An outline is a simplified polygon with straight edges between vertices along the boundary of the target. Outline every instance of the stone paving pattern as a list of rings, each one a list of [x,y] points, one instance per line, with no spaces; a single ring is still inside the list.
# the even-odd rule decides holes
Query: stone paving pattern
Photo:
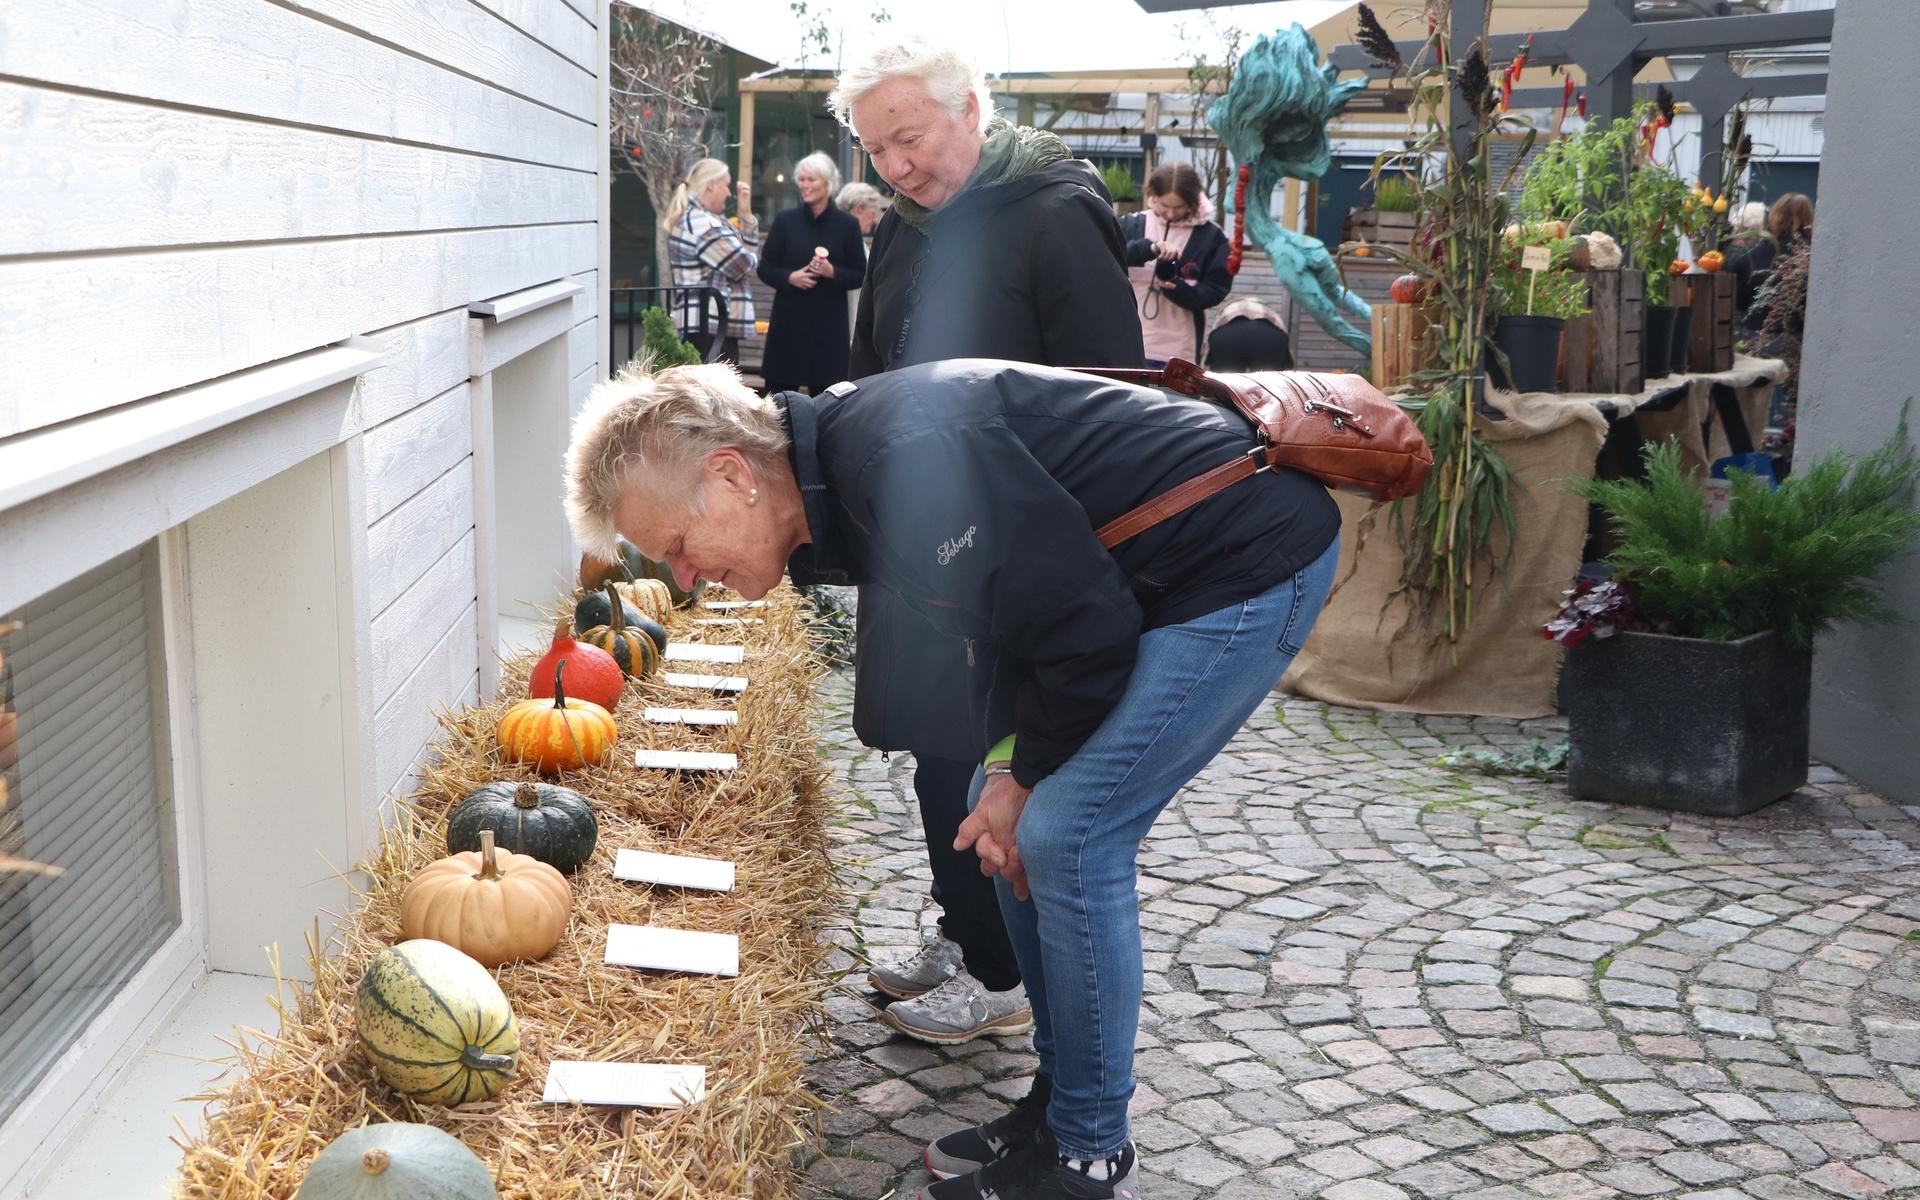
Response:
[[[1920,811],[1893,805],[1820,767],[1802,793],[1746,818],[1719,820],[1573,801],[1561,785],[1445,769],[1434,760],[1448,745],[1512,745],[1564,733],[1562,723],[1372,713],[1275,695],[1158,821],[1139,858],[1147,978],[1132,1109],[1146,1200],[1324,1197],[1328,1200],[1577,1200],[1613,1196],[1711,1200],[1855,1200],[1920,1192]],[[835,839],[855,899],[835,962],[849,973],[828,1000],[831,1044],[812,1072],[829,1100],[824,1150],[805,1169],[816,1196],[911,1198],[928,1179],[919,1158],[927,1139],[1003,1111],[1035,1067],[1028,1038],[1000,1038],[944,1050],[903,1038],[879,1022],[863,963],[908,951],[933,919],[908,757],[865,751],[848,733],[852,684],[843,671],[824,681],[819,730],[846,797]]]

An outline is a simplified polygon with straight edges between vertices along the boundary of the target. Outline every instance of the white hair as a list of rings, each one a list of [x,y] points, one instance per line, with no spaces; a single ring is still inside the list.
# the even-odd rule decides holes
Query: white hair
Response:
[[[856,213],[870,208],[883,213],[889,205],[887,198],[873,185],[860,181],[855,181],[846,184],[837,194],[835,202],[839,208],[850,213]]]
[[[955,45],[918,34],[878,41],[864,50],[855,62],[841,73],[827,103],[838,121],[852,130],[851,105],[883,83],[898,76],[922,79],[933,99],[957,118],[963,114],[967,97],[971,94],[979,101],[978,132],[984,131],[994,112],[984,73],[972,56]]]
[[[1758,201],[1749,201],[1734,211],[1731,220],[1731,228],[1736,232],[1751,232],[1758,231],[1764,227],[1768,213],[1768,206]]]
[[[795,177],[804,172],[813,175],[826,183],[829,198],[840,189],[841,175],[837,164],[832,157],[823,151],[816,151],[804,157],[795,164],[794,171]]]

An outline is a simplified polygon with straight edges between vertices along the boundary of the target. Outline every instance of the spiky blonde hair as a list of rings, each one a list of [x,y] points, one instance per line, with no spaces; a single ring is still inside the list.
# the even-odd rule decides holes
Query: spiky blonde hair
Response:
[[[617,560],[614,516],[624,492],[639,486],[695,515],[705,507],[699,473],[708,455],[718,449],[734,447],[757,466],[785,461],[789,439],[776,405],[745,387],[734,367],[724,362],[653,370],[649,359],[641,357],[593,390],[574,422],[566,465],[566,509],[573,531],[586,550],[608,560]]]

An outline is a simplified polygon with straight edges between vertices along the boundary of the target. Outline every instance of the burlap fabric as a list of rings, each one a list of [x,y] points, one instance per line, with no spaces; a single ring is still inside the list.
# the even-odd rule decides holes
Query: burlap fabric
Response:
[[[1692,474],[1705,478],[1713,462],[1730,454],[1724,429],[1713,410],[1711,395],[1714,384],[1729,384],[1737,390],[1741,409],[1757,450],[1764,430],[1775,385],[1785,379],[1788,370],[1784,361],[1739,355],[1729,371],[1687,376],[1687,395],[1669,409],[1655,412],[1641,408],[1650,396],[1673,381],[1661,379],[1640,396],[1628,399],[1642,436],[1648,443],[1673,438],[1680,444],[1683,463]]]
[[[1497,579],[1476,571],[1472,625],[1455,645],[1436,644],[1431,630],[1413,622],[1406,599],[1386,600],[1400,582],[1401,552],[1387,508],[1340,494],[1343,521],[1340,581],[1303,652],[1280,684],[1287,692],[1353,707],[1530,718],[1551,714],[1562,649],[1541,634],[1580,566],[1588,520],[1588,507],[1566,484],[1590,477],[1607,428],[1607,412],[1629,413],[1678,384],[1667,379],[1637,395],[1506,393],[1490,388],[1488,401],[1506,420],[1477,419],[1477,430],[1504,455],[1514,474],[1515,544]],[[1757,439],[1774,381],[1785,373],[1779,361],[1741,358],[1729,372],[1688,377],[1686,394],[1670,413],[1640,413],[1644,437],[1680,436],[1689,461],[1709,461],[1701,424],[1711,411],[1710,390],[1715,382],[1735,384]],[[1377,507],[1373,528],[1363,539],[1359,526],[1363,516]],[[1497,532],[1492,547],[1496,562],[1505,552],[1505,539]]]

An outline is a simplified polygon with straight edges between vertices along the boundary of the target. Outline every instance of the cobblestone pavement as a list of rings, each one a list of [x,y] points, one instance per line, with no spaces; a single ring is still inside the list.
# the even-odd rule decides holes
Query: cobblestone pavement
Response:
[[[1572,801],[1559,785],[1447,770],[1434,759],[1449,743],[1511,745],[1562,732],[1559,723],[1380,714],[1276,696],[1160,818],[1139,858],[1147,975],[1133,1111],[1146,1200],[1321,1196],[1331,1200],[1582,1200],[1613,1195],[1701,1200],[1877,1197],[1920,1192],[1920,808],[1895,807],[1821,767],[1801,794],[1744,819],[1714,820]],[[806,1169],[820,1196],[911,1197],[927,1180],[919,1157],[927,1139],[1005,1110],[1035,1065],[1024,1036],[942,1049],[901,1038],[882,1024],[858,963],[904,952],[933,918],[907,758],[864,751],[847,733],[851,683],[838,673],[823,685],[821,733],[847,794],[837,838],[856,901],[838,963],[851,971],[830,1000],[832,1050],[814,1069],[819,1089],[840,1103],[827,1119],[828,1151]]]

